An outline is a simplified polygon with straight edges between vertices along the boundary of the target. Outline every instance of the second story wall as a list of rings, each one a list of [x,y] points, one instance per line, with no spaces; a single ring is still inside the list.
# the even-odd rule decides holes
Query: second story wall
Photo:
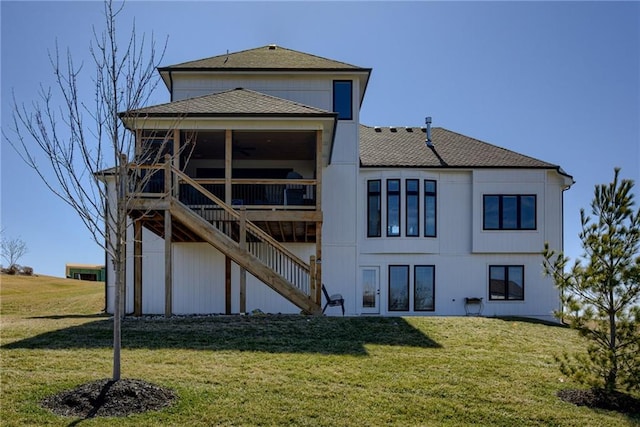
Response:
[[[550,170],[485,169],[467,170],[361,169],[358,182],[361,196],[358,201],[358,238],[361,254],[436,254],[445,255],[488,254],[540,254],[546,241],[554,248],[562,248],[562,196],[564,180],[557,172]],[[435,190],[435,235],[427,235],[425,214],[427,194],[427,182],[433,183]],[[417,214],[418,231],[415,235],[408,229],[409,215],[410,182],[417,183]],[[371,233],[368,229],[370,217],[371,200],[379,204],[379,231]],[[391,206],[394,202],[399,205],[399,230],[393,230]],[[379,185],[379,196],[369,191],[369,182]],[[389,184],[398,183],[397,202],[393,200],[394,195]],[[495,215],[502,217],[494,224]]]
[[[547,193],[547,170],[490,170],[474,170],[473,175],[473,212],[478,213],[473,216],[473,239],[472,252],[477,253],[541,253],[545,240],[550,239],[546,229],[557,229],[562,220],[560,212],[555,208],[560,202],[557,192]]]
[[[176,101],[221,92],[238,88],[244,88],[318,108],[327,111],[334,111],[334,81],[352,81],[352,114],[349,120],[338,119],[333,154],[331,162],[335,164],[358,164],[359,155],[358,138],[359,110],[360,105],[359,101],[361,96],[357,76],[353,74],[341,73],[333,75],[321,74],[285,74],[281,73],[253,75],[249,74],[229,74],[221,75],[202,73],[173,73],[173,89],[172,100]]]

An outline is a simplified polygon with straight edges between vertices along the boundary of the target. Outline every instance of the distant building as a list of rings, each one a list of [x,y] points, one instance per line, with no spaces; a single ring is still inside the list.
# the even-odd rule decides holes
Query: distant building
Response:
[[[94,281],[105,281],[105,265],[74,264],[66,264],[66,277],[68,278],[81,280]]]

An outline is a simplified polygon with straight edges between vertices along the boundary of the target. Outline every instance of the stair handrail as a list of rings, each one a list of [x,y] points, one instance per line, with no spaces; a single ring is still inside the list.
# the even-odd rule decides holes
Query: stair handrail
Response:
[[[246,224],[247,230],[250,230],[252,234],[259,238],[283,253],[286,257],[290,259],[306,272],[310,274],[311,270],[309,265],[256,225],[253,222],[246,220]],[[190,185],[225,211],[225,212],[238,221],[240,221],[240,214],[234,209],[230,207],[224,202],[186,174],[172,165],[171,168],[173,173],[184,182]]]

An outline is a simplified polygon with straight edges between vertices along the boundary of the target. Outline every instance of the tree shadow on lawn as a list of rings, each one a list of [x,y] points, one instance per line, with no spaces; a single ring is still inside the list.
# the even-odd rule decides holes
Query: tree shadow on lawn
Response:
[[[570,327],[566,324],[562,323],[559,321],[554,321],[532,318],[516,316],[497,316],[492,318],[508,322],[519,322],[532,324],[536,324],[553,327],[565,328],[565,329]]]
[[[110,315],[103,313],[96,313],[92,314],[73,314],[51,315],[37,316],[29,317],[29,319],[50,319],[54,320],[67,319],[81,319],[102,318],[109,319]]]
[[[367,355],[366,344],[416,347],[421,348],[441,348],[439,344],[402,318],[311,317],[306,316],[266,315],[262,316],[228,316],[169,318],[126,318],[122,325],[122,347],[129,349],[169,349],[174,348],[218,351],[222,350],[255,351],[274,353],[302,353]],[[113,338],[112,319],[95,321],[76,326],[47,332],[15,342],[3,345],[2,349],[58,349],[81,348],[111,348]]]

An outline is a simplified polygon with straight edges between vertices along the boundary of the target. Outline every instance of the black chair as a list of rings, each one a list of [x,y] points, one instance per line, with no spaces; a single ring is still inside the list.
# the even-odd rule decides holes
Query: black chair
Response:
[[[345,312],[344,305],[344,299],[341,294],[334,294],[330,296],[327,291],[323,283],[322,290],[327,301],[324,307],[322,312],[324,313],[328,306],[334,307],[335,306],[341,306],[343,317]]]

